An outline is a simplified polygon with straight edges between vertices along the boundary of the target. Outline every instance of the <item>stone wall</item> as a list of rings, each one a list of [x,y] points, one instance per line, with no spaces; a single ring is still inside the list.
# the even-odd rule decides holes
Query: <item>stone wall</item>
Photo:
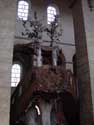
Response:
[[[12,59],[12,55],[13,45],[14,37],[15,21],[15,10],[16,0],[7,0],[9,1],[5,0],[0,0],[0,124],[3,125],[8,125],[9,123],[10,101],[10,85],[11,83],[10,78]]]

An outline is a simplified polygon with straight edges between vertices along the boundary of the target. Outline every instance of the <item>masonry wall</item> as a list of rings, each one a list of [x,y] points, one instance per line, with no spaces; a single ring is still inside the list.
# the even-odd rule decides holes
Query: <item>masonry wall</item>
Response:
[[[10,76],[11,70],[12,58],[12,54],[14,38],[15,21],[15,10],[16,0],[0,0],[0,124],[3,125],[9,125],[9,120],[10,104],[10,83],[11,85]]]

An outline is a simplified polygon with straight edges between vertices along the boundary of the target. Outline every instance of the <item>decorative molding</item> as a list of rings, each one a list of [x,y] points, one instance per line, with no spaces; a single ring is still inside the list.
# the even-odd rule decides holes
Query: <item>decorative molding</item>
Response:
[[[94,11],[94,0],[88,0],[88,4],[90,9],[90,11]]]

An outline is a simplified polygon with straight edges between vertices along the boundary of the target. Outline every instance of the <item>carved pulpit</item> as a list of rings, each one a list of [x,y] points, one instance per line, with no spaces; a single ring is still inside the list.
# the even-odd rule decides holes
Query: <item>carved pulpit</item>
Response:
[[[12,101],[13,99],[15,100],[13,104],[12,105],[12,110],[11,112],[15,113],[15,117],[12,119],[15,121],[20,121],[21,117],[22,119],[22,114],[25,114],[24,118],[24,122],[28,123],[26,124],[28,125],[32,118],[35,120],[35,125],[36,123],[36,122],[33,115],[31,119],[30,113],[30,110],[32,115],[35,109],[36,105],[39,107],[41,113],[40,114],[42,115],[37,115],[37,120],[41,121],[39,122],[37,122],[37,124],[50,125],[51,123],[51,118],[56,121],[54,124],[63,125],[61,124],[67,125],[67,122],[70,122],[65,118],[64,111],[66,111],[62,108],[64,104],[63,103],[63,97],[65,101],[65,95],[66,97],[68,96],[74,100],[72,101],[74,101],[77,95],[76,94],[76,85],[73,74],[72,73],[70,70],[66,70],[66,63],[64,55],[61,49],[60,49],[56,46],[57,47],[52,47],[42,46],[40,45],[33,51],[32,56],[32,65],[28,72],[27,72],[25,77],[23,78],[19,84],[19,88],[22,87],[22,93],[16,100],[15,97],[12,97]],[[27,120],[26,116],[30,116],[30,119],[28,120]],[[53,115],[53,108],[54,110],[54,118]],[[46,119],[45,120],[45,115],[47,115]],[[31,47],[33,49],[35,49],[33,48]]]

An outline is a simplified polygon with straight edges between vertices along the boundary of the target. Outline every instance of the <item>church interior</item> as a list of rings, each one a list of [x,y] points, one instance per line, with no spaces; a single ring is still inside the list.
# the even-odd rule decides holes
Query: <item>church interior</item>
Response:
[[[0,124],[3,125],[94,125],[94,23],[94,0],[4,0],[0,0]]]

